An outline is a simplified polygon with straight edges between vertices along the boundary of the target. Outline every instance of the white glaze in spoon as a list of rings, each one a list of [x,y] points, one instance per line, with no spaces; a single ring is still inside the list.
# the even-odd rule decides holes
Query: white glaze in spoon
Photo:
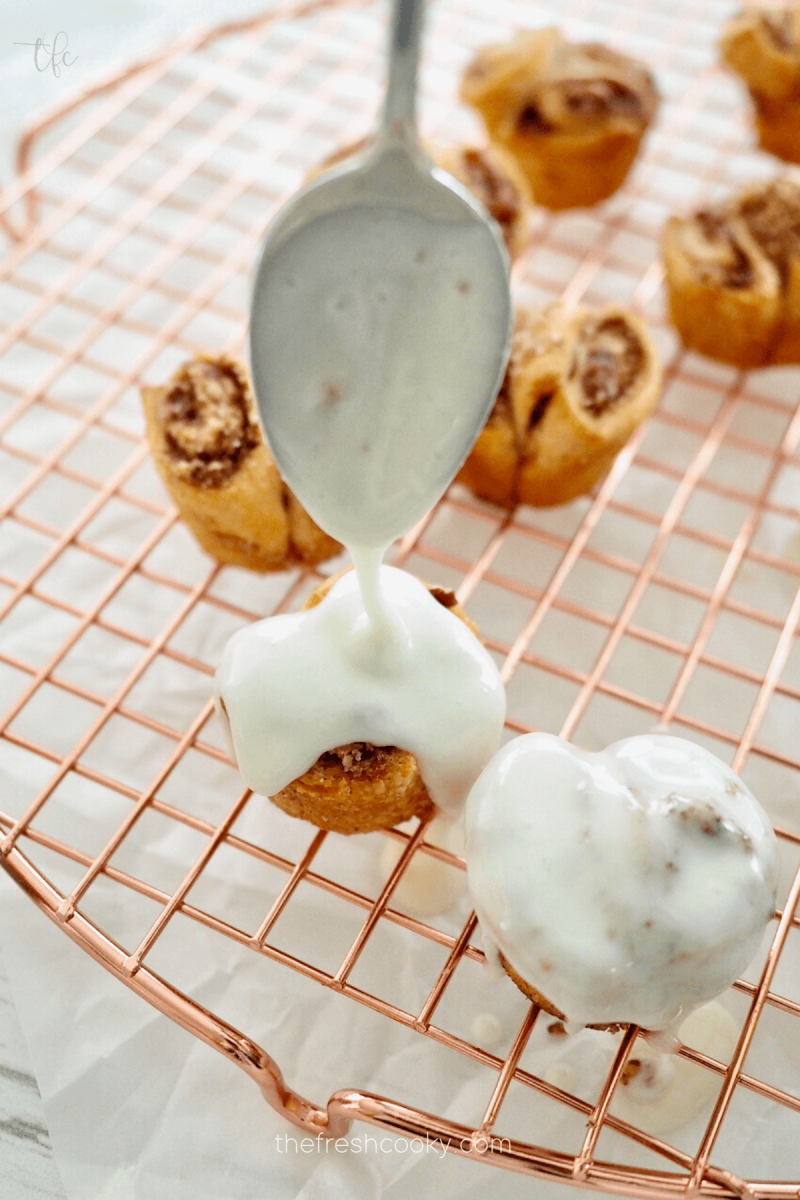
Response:
[[[380,551],[414,525],[442,494],[466,456],[491,408],[507,360],[511,321],[508,260],[500,232],[469,192],[430,161],[419,146],[415,130],[414,97],[423,0],[395,0],[391,29],[389,81],[381,131],[367,151],[310,183],[282,209],[266,236],[253,292],[250,343],[255,393],[265,433],[282,474],[317,523],[356,553],[361,546]]]

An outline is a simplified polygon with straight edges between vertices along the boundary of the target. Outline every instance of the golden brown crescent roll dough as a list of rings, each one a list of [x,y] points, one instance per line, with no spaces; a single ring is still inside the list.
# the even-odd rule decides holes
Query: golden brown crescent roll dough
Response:
[[[726,203],[699,212],[688,218],[671,218],[666,227],[663,252],[671,318],[686,345],[713,358],[742,367],[800,361],[800,187],[785,179],[747,189]]]
[[[643,65],[600,44],[569,44],[556,27],[521,33],[509,43],[482,48],[467,68],[461,82],[461,98],[480,113],[492,143],[512,155],[527,178],[535,202],[551,209],[593,205],[611,195],[624,181],[636,155],[641,140],[656,111],[658,99],[652,78]]]
[[[726,25],[721,42],[721,54],[724,62],[744,80],[751,94],[759,143],[764,150],[790,162],[800,162],[800,3],[780,7],[749,7]]]
[[[567,1021],[566,1016],[562,1013],[542,994],[520,976],[518,972],[514,969],[502,953],[498,951],[500,964],[505,972],[523,994],[544,1011],[562,1021]],[[597,1024],[590,1024],[588,1028],[616,1033],[625,1027],[620,1024]]]
[[[322,755],[308,771],[271,798],[276,805],[290,815],[308,820],[320,828],[344,834],[360,833],[389,828],[414,816],[424,819],[433,813],[434,807],[420,774],[416,758],[407,751],[391,746],[376,746],[365,743],[354,743],[336,748]],[[431,594],[478,636],[477,628],[457,602],[454,592],[438,587],[429,587]],[[340,573],[317,586],[302,606],[306,610],[319,604],[339,577]]]
[[[248,373],[243,363],[225,356],[200,356],[182,365],[163,388],[142,388],[147,433],[156,468],[182,517],[204,549],[219,562],[263,572],[298,564],[315,564],[338,553],[342,547],[315,524],[283,482],[260,432]]]
[[[437,165],[457,179],[470,190],[500,227],[510,257],[513,261],[524,249],[529,237],[532,212],[525,176],[512,158],[495,147],[481,148],[463,144],[448,146],[426,144],[425,148]],[[366,139],[343,147],[323,161],[307,178],[314,178],[322,171],[345,160],[365,147]]]
[[[609,306],[593,312],[581,308],[568,317],[557,305],[536,312],[518,305],[509,364],[494,409],[458,477],[479,496],[509,508],[520,502],[543,507],[562,503],[587,492],[606,474],[630,435],[655,407],[661,383],[661,367],[643,321],[619,306]]]

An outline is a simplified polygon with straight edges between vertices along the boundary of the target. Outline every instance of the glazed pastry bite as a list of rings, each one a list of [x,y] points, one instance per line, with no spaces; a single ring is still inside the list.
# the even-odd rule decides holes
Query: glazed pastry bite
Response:
[[[274,803],[290,815],[306,819],[321,828],[345,834],[365,832],[391,827],[413,817],[426,819],[433,814],[434,806],[422,779],[417,761],[411,753],[393,746],[375,746],[364,742],[345,745],[324,753],[308,771],[271,798]],[[477,628],[458,603],[454,592],[429,585],[430,594],[460,620],[477,636]],[[340,576],[336,575],[318,585],[304,602],[302,611],[317,607]]]
[[[643,136],[655,114],[658,98],[651,75],[641,63],[601,45],[568,43],[555,27],[521,33],[509,43],[482,48],[463,74],[460,96],[481,115],[492,143],[512,155],[527,178],[535,203],[554,209],[593,205],[611,195],[624,182]]]
[[[157,471],[183,518],[205,551],[219,562],[263,572],[298,564],[313,565],[340,552],[341,546],[315,524],[282,480],[261,434],[247,370],[242,362],[226,356],[200,356],[182,365],[164,387],[141,389],[148,437]]]
[[[378,690],[367,702],[355,695],[342,698],[333,687],[331,697],[318,700],[325,711],[315,722],[313,706],[297,715],[291,708],[290,697],[275,697],[281,713],[257,728],[253,723],[261,691],[270,687],[270,661],[256,662],[259,651],[251,635],[258,625],[241,632],[251,638],[239,664],[233,639],[217,675],[217,706],[230,751],[251,788],[268,795],[281,810],[328,830],[345,834],[368,832],[393,826],[414,816],[425,820],[434,813],[434,782],[441,783],[444,772],[434,779],[436,763],[427,787],[416,755],[395,745],[369,742],[345,742],[324,751],[309,768],[276,790],[269,789],[270,769],[263,763],[263,748],[273,741],[279,758],[281,735],[277,722],[286,718],[283,735],[288,753],[298,718],[306,725],[330,719],[337,724],[336,703],[345,710],[371,706],[379,720],[399,729],[397,718]],[[449,651],[445,643],[455,634],[453,650],[464,659],[471,659],[454,694],[442,697],[437,712],[442,740],[455,744],[464,733],[458,729],[471,705],[467,694],[478,673],[495,670],[479,641],[477,628],[448,589],[424,585],[437,603],[464,631],[447,626],[447,638],[439,637],[440,666],[444,675]],[[449,800],[461,804],[468,788],[499,742],[505,708],[498,676],[496,690],[492,681],[478,707],[488,718],[485,728],[471,745],[461,744],[461,783]],[[300,613],[307,613],[321,605],[336,584],[346,576],[351,595],[358,587],[349,569],[318,585],[306,600]],[[340,609],[335,622],[337,635],[349,626]],[[314,667],[329,680],[337,672],[315,662]],[[303,676],[303,663],[297,655],[296,675]],[[418,591],[419,582],[407,577]],[[316,691],[325,690],[321,679]],[[367,675],[376,675],[374,664]],[[309,695],[309,706],[318,699]]]
[[[663,255],[671,318],[687,347],[743,368],[800,361],[800,188],[789,181],[780,179],[748,189],[725,204],[703,210],[688,218],[671,217],[665,231]]]
[[[777,841],[765,812],[738,777],[703,747],[665,734],[627,738],[596,754],[584,753],[553,735],[538,733],[515,739],[497,754],[471,790],[466,809],[466,872],[488,959],[497,962],[528,997],[573,1028],[635,1024],[648,1031],[666,1030],[729,987],[752,960],[774,911],[778,865]]]
[[[800,162],[800,3],[780,7],[750,7],[731,20],[725,28],[721,43],[722,60],[745,81],[754,103],[755,121],[759,143],[764,150],[790,162]]]
[[[518,305],[509,364],[495,407],[457,478],[480,497],[509,508],[519,503],[541,506],[557,505],[587,492],[608,473],[614,459],[638,425],[653,411],[659,395],[661,367],[643,321],[619,306],[608,306],[593,312],[582,308],[567,316],[558,305],[536,311]]]
[[[531,208],[525,176],[512,158],[495,147],[483,148],[467,145],[443,146],[426,144],[426,149],[436,164],[468,188],[500,227],[511,260],[516,259],[525,247],[529,238],[531,219]],[[338,164],[365,148],[367,141],[363,140],[340,149],[326,159],[307,178],[312,179],[323,170]]]

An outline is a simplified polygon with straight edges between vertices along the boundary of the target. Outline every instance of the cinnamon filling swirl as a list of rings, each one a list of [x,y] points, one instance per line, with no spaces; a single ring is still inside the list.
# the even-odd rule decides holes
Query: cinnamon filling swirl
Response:
[[[704,239],[717,251],[706,261],[701,261],[698,265],[701,276],[707,279],[716,279],[725,287],[735,289],[750,287],[753,280],[753,267],[745,252],[737,242],[728,220],[724,214],[713,210],[702,210],[696,214],[695,219]]]
[[[779,272],[784,288],[788,280],[790,259],[800,257],[800,188],[786,180],[776,180],[759,191],[751,193],[743,199],[739,211],[754,239]]]
[[[596,324],[591,318],[583,327],[570,372],[570,379],[579,376],[582,390],[584,407],[593,415],[599,415],[618,402],[631,390],[640,374],[644,363],[644,351],[637,336],[620,317],[613,317]]]
[[[462,158],[464,172],[469,188],[497,223],[503,228],[517,220],[521,210],[519,193],[507,176],[495,168],[484,153],[474,148],[468,148],[463,151]]]
[[[214,361],[195,360],[183,365],[162,400],[165,437],[177,476],[199,488],[219,488],[234,475],[245,458],[261,441],[260,430],[253,416],[246,384],[233,365],[222,360]]]

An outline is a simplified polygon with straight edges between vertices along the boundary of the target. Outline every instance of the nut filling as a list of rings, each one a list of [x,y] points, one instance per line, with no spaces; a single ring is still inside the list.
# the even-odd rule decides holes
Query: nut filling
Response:
[[[634,90],[612,79],[582,80],[565,80],[561,85],[564,102],[568,110],[586,117],[610,115],[616,113],[627,115],[639,119],[645,117],[644,106],[641,99]]]
[[[783,11],[777,10],[760,14],[761,21],[766,32],[777,48],[786,52],[790,52],[796,48],[793,26],[793,13],[788,9]]]
[[[236,473],[245,457],[258,445],[261,439],[259,428],[251,416],[246,385],[233,366],[225,363],[194,360],[183,367],[162,401],[166,442],[175,462],[176,473],[187,482],[202,488],[219,488]]]
[[[721,213],[710,210],[702,210],[696,214],[696,221],[706,242],[710,243],[715,251],[713,259],[698,264],[701,276],[707,280],[719,280],[723,286],[734,289],[750,287],[753,281],[753,268],[746,254],[736,240],[726,217]],[[722,259],[718,254],[721,249],[723,253]]]
[[[726,217],[720,212],[705,209],[697,213],[696,221],[705,241],[709,244],[710,253],[708,259],[700,259],[697,265],[700,278],[709,283],[721,283],[724,288],[747,288],[752,286],[753,278],[753,266],[736,239]]]
[[[322,754],[316,764],[321,767],[340,767],[346,774],[356,777],[369,776],[379,773],[386,765],[395,748],[390,746],[376,746],[366,743],[351,743]]]
[[[556,394],[557,384],[554,380],[538,395],[533,404],[527,425],[528,432],[532,431],[540,424]]]
[[[584,325],[576,348],[569,378],[580,377],[584,407],[593,415],[599,415],[616,403],[631,389],[641,372],[645,356],[639,339],[621,318],[614,317],[597,324],[591,319]]]
[[[754,239],[778,270],[783,286],[787,284],[789,272],[789,261],[800,256],[800,189],[788,182],[778,180],[744,199],[740,208],[740,213]]]
[[[507,367],[501,386],[499,390],[489,419],[498,419],[511,422],[512,418],[512,414],[510,394],[510,373]]]
[[[462,156],[464,170],[470,189],[480,201],[496,222],[502,226],[516,220],[521,210],[520,198],[516,189],[507,176],[495,169],[486,156],[476,149],[467,148]]]
[[[587,120],[600,120],[616,115],[626,116],[637,120],[645,120],[648,116],[643,98],[632,88],[612,79],[587,79],[577,78],[561,80],[544,86],[540,92],[527,98],[517,117],[517,129],[522,134],[551,134],[560,132],[558,117],[562,117],[562,124],[568,125],[570,116]]]
[[[556,125],[546,119],[537,103],[532,100],[528,100],[520,112],[517,121],[518,131],[523,134],[530,133],[549,134],[556,131]]]

